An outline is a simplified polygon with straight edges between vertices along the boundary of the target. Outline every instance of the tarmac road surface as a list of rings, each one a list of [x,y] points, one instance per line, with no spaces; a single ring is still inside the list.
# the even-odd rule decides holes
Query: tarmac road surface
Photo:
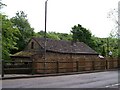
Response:
[[[2,83],[2,88],[118,88],[118,87],[120,84],[118,81],[118,71],[105,71],[107,72],[103,72],[89,73],[81,74],[69,75],[57,76],[41,77],[21,79],[17,79],[3,80]]]

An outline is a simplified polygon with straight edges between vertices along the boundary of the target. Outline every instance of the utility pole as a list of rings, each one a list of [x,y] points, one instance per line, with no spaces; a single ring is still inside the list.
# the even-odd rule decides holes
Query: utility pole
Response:
[[[45,3],[45,26],[44,39],[44,75],[46,72],[46,62],[45,64],[46,60],[46,30],[47,18],[47,1],[49,0],[46,0]]]

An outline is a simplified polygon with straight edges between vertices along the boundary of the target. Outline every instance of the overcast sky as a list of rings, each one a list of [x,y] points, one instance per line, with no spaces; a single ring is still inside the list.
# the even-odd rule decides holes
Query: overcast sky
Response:
[[[48,0],[48,4],[47,21],[47,32],[50,31],[52,31],[64,33],[70,33],[71,27],[73,27],[75,25],[80,24],[84,27],[88,29],[92,32],[92,34],[98,37],[107,37],[112,29],[114,28],[114,22],[110,19],[107,18],[108,14],[108,12],[114,9],[117,9],[118,7],[118,1],[120,0]],[[41,30],[44,30],[44,21],[45,13],[44,15],[45,5],[45,0],[2,0],[2,2],[8,5],[1,10],[10,17],[13,17],[17,11],[23,11],[28,15],[28,19],[31,25],[35,30],[35,32],[37,32]]]

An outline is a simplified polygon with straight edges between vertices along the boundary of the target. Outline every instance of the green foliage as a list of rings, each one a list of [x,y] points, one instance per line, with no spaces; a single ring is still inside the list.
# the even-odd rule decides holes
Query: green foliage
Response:
[[[56,40],[60,40],[59,36],[53,32],[49,32],[47,35],[47,38],[56,39]]]
[[[100,38],[93,36],[92,35],[90,31],[78,24],[78,26],[75,25],[74,28],[73,26],[71,31],[73,35],[72,37],[74,41],[78,41],[86,43],[88,45],[100,54],[104,56],[109,56],[108,52],[109,53],[111,51],[112,51],[112,55],[113,57],[117,57],[118,55],[118,39],[115,37],[101,38]]]
[[[101,45],[103,45],[100,38],[93,36],[92,35],[92,39],[94,43],[94,47],[93,47],[95,51],[97,51],[100,55],[101,53],[101,51],[103,46]]]
[[[110,56],[108,55],[109,51],[112,51],[112,55],[113,57],[117,57],[118,55],[118,39],[113,37],[103,38],[96,37],[91,34],[90,31],[84,28],[80,25],[76,26],[74,26],[72,31],[70,31],[74,34],[59,33],[53,32],[48,32],[46,36],[48,37],[46,38],[50,38],[58,40],[65,40],[69,41],[67,40],[72,41],[72,40],[77,41],[81,41],[86,43],[87,44],[93,49],[100,54],[104,56]],[[41,32],[36,33],[36,37],[44,37],[45,34],[44,31],[39,31]]]
[[[83,27],[82,27],[79,23],[77,27],[75,24],[74,28],[73,26],[71,31],[73,35],[73,37],[72,35],[73,41],[78,41],[83,42],[90,46],[90,47],[94,48],[94,43],[92,39],[92,35],[90,31]]]
[[[102,48],[102,50],[101,55],[104,56],[106,56],[105,47],[104,45]]]
[[[17,47],[15,45],[17,44],[16,41],[17,40],[19,39],[15,36],[19,35],[19,30],[15,27],[14,27],[12,22],[8,19],[6,15],[4,15],[0,14],[0,17],[2,17],[2,59],[9,59],[10,57],[9,58],[10,52],[10,50],[13,49],[17,49]]]
[[[8,19],[6,15],[4,15],[0,14],[0,17],[2,17],[2,30],[3,30],[0,34],[0,36],[2,32],[2,38],[0,38],[1,41],[1,39],[4,41],[0,42],[1,43],[2,43],[2,53],[3,59],[9,59],[10,54],[11,54],[15,53],[24,49],[27,44],[28,40],[34,36],[35,37],[44,37],[46,32],[42,31],[35,33],[33,27],[32,29],[28,21],[27,16],[23,11],[19,11],[21,12],[17,12],[15,17],[13,17],[10,19]],[[46,37],[49,38],[59,40],[74,41],[78,41],[83,42],[85,43],[96,51],[100,54],[104,56],[108,56],[109,51],[112,51],[113,55],[112,55],[113,57],[120,56],[120,51],[118,50],[119,44],[118,45],[118,40],[117,38],[112,36],[107,38],[101,38],[93,36],[91,32],[79,24],[72,27],[71,33],[72,31],[72,34],[62,33],[50,32],[46,33]],[[1,46],[0,48],[1,50]]]
[[[45,35],[44,31],[40,30],[42,31],[35,33],[35,37],[44,37]]]
[[[95,43],[96,44],[95,49],[98,53],[105,56],[109,56],[109,52],[112,51],[112,55],[113,57],[117,57],[118,55],[118,39],[116,38],[107,37],[109,38],[104,38],[92,37],[95,39],[93,39]]]
[[[118,11],[119,13],[118,9],[113,9],[109,11],[108,14],[108,18],[112,20],[114,23],[114,27],[112,31],[111,29],[110,36],[110,48],[113,52],[113,56],[120,56],[119,53],[120,53],[119,48],[119,32],[118,28],[120,25],[119,21],[118,20]]]
[[[6,15],[4,15],[0,14],[0,16],[2,19],[2,47],[0,49],[2,48],[2,58],[5,59],[10,59],[10,54],[11,54],[15,53],[24,49],[27,43],[32,36],[34,36],[34,32],[32,27],[31,29],[31,27],[27,19],[26,20],[27,15],[22,11],[18,12],[17,12],[15,17],[14,17],[10,19],[8,19]]]
[[[60,39],[61,40],[72,41],[72,35],[71,34],[63,33],[56,33],[56,36],[57,34]]]
[[[35,29],[31,28],[31,27],[27,19],[27,15],[22,11],[18,12],[17,12],[15,17],[13,17],[12,16],[11,21],[14,25],[15,28],[16,26],[19,30],[20,32],[20,35],[16,37],[20,38],[19,39],[18,41],[17,39],[17,45],[16,46],[18,47],[18,51],[19,51],[23,50],[30,38],[34,36],[34,31],[33,30]],[[18,52],[16,51],[12,53]]]
[[[118,39],[116,38],[109,38],[109,50],[113,52],[113,56],[115,57],[116,56],[117,58],[118,54]]]
[[[72,40],[72,35],[71,34],[61,33],[52,32],[48,32],[46,35],[47,38],[49,38],[57,40]],[[37,37],[44,37],[45,35],[44,31],[41,31],[37,33],[34,35]]]

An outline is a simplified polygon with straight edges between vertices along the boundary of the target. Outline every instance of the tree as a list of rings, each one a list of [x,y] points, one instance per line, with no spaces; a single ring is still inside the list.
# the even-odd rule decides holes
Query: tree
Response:
[[[57,36],[59,35],[54,32],[48,32],[47,34],[47,38],[55,39],[56,40],[60,40],[59,36]]]
[[[73,37],[72,35],[73,41],[78,41],[83,42],[90,46],[90,47],[94,48],[94,43],[92,39],[92,35],[90,31],[83,27],[81,27],[83,26],[79,24],[76,26],[75,24],[74,28],[73,26],[71,31],[73,35]]]
[[[105,56],[106,56],[105,47],[103,46],[102,50],[102,54],[100,55]]]
[[[72,35],[71,34],[63,33],[49,32],[46,34],[47,39],[48,38],[59,40],[68,40],[66,41],[70,40],[68,41],[72,40]],[[40,32],[36,33],[35,37],[36,36],[37,37],[44,37],[45,34],[44,31],[41,30]]]
[[[115,27],[111,32],[109,38],[110,36],[110,46],[114,56],[117,56],[117,54],[119,58],[120,56],[120,21],[119,23],[120,18],[119,13],[120,15],[120,6],[119,8],[118,6],[118,10],[116,9],[112,9],[114,10],[109,11],[108,16],[108,18],[112,20],[114,23]],[[120,5],[118,5],[119,7]]]
[[[119,34],[120,36],[118,28],[120,25],[120,23],[118,19],[119,19],[119,15],[118,15],[120,12],[120,11],[117,10],[117,9],[113,9],[108,12],[108,17],[107,18],[111,19],[114,23],[114,27],[115,27],[112,31],[111,29],[110,37],[114,37],[118,38]]]
[[[19,40],[17,41],[17,45],[16,46],[18,47],[18,51],[20,51],[24,49],[26,45],[30,38],[34,36],[34,29],[32,28],[31,27],[28,21],[27,16],[23,11],[19,11],[21,12],[17,12],[15,17],[13,17],[12,16],[11,21],[14,25],[14,27],[17,27],[19,29],[20,33],[19,37],[18,35]],[[16,51],[12,53],[18,52]]]
[[[8,6],[5,4],[3,4],[1,0],[0,1],[0,8],[1,10],[4,6]]]
[[[112,37],[107,38],[109,39],[109,51],[112,51],[112,55],[113,57],[117,57],[119,55],[118,52],[118,45],[119,47],[118,43],[118,39],[116,38],[112,38],[114,37],[110,38]]]
[[[56,33],[60,39],[61,40],[72,41],[72,35],[71,34],[63,33]]]
[[[12,22],[8,19],[6,15],[4,15],[0,14],[0,17],[2,17],[2,59],[9,59],[10,57],[9,58],[10,54],[10,50],[12,49],[16,49],[18,48],[14,45],[18,44],[16,42],[17,39],[18,41],[17,35],[19,35],[20,34],[18,29],[15,27],[14,27]]]

